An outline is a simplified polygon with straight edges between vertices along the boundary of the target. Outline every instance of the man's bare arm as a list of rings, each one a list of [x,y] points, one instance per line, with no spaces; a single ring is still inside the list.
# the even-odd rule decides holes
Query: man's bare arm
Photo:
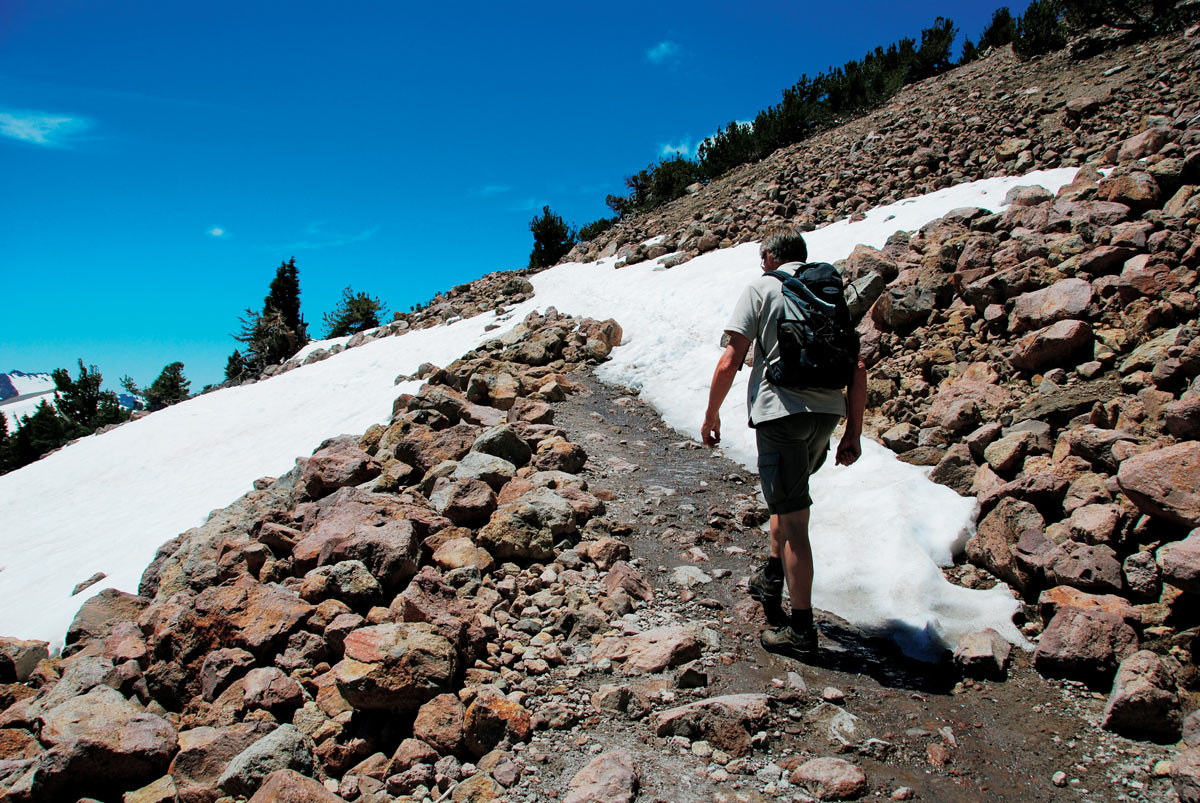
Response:
[[[728,332],[729,342],[716,367],[710,387],[709,400],[701,433],[703,443],[709,446],[716,446],[720,440],[720,423],[719,410],[728,393],[736,374],[743,362],[751,341],[743,335],[733,332]]]
[[[861,437],[866,398],[866,372],[865,365],[860,359],[847,390],[847,421],[844,435],[837,449],[836,462],[841,465],[851,465],[861,456]]]

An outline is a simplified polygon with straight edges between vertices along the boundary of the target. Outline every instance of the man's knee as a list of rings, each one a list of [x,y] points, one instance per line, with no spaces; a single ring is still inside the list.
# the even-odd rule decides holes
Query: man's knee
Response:
[[[805,508],[786,513],[777,514],[779,529],[789,538],[808,538],[808,529],[810,508]]]

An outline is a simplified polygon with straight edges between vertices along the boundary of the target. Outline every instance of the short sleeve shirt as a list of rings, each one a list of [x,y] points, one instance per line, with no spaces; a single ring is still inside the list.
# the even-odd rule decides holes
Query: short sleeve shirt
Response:
[[[825,413],[846,416],[847,408],[844,391],[835,389],[792,390],[775,386],[766,378],[766,366],[780,358],[775,326],[781,317],[802,317],[801,312],[788,302],[782,291],[782,282],[765,274],[749,283],[740,297],[725,330],[743,335],[754,343],[754,359],[748,386],[747,406],[750,426],[798,413]],[[790,273],[799,267],[799,263],[789,263],[779,269]]]

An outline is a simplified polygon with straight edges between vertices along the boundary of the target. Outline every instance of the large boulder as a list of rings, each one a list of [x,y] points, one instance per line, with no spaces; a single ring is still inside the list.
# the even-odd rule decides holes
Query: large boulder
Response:
[[[1105,709],[1102,727],[1132,738],[1150,738],[1172,742],[1178,739],[1181,731],[1182,715],[1175,677],[1167,659],[1147,650],[1140,650],[1125,658],[1119,666],[1112,691]]]
[[[630,803],[638,792],[639,776],[633,754],[627,750],[617,750],[599,755],[582,768],[571,780],[564,803]]]
[[[466,709],[456,694],[440,694],[421,706],[413,723],[413,735],[443,754],[447,755],[457,753],[463,747]]]
[[[1200,441],[1189,441],[1135,455],[1121,463],[1117,478],[1121,490],[1145,513],[1181,525],[1194,528],[1200,526]]]
[[[182,731],[178,735],[178,751],[171,762],[168,772],[174,780],[181,803],[212,803],[223,795],[218,785],[219,779],[233,758],[274,728],[264,723],[247,723],[218,728],[205,726]]]
[[[486,430],[475,439],[471,446],[471,451],[493,456],[501,459],[510,464],[519,468],[528,464],[532,456],[532,451],[528,445],[510,424],[504,424]]]
[[[393,622],[357,629],[345,637],[344,658],[334,668],[338,690],[344,699],[356,708],[396,711],[402,713],[416,710],[424,703],[448,689],[458,670],[458,655],[453,643],[428,623],[399,623]]]
[[[1018,340],[1009,359],[1013,366],[1024,371],[1035,372],[1054,367],[1068,365],[1091,346],[1093,337],[1090,325],[1086,321],[1072,320],[1062,320],[1033,332]]]
[[[1036,573],[1025,563],[1018,560],[1017,546],[1026,535],[1035,538],[1043,535],[1045,528],[1045,521],[1033,504],[1013,498],[1003,498],[979,524],[976,533],[966,544],[966,556],[973,562],[1020,589],[1026,589],[1036,578]]]
[[[702,650],[701,643],[692,628],[678,625],[668,625],[643,632],[633,636],[616,636],[603,639],[592,652],[592,661],[605,659],[624,662],[622,667],[625,672],[633,674],[653,674],[698,658]]]
[[[149,599],[117,590],[112,587],[101,591],[86,601],[77,613],[66,632],[64,654],[70,654],[80,647],[91,641],[105,638],[110,635],[114,627],[121,622],[136,622],[141,614],[150,603]]]
[[[311,738],[303,734],[293,725],[286,723],[251,744],[230,761],[218,781],[219,788],[229,795],[250,796],[256,792],[268,776],[279,770],[287,769],[294,770],[303,775],[311,775],[315,767],[314,745]]]
[[[1010,331],[1019,332],[1044,327],[1062,320],[1081,317],[1092,303],[1094,293],[1090,283],[1080,278],[1067,278],[1059,281],[1049,287],[1022,295],[1015,299],[1009,322]]]
[[[30,674],[41,660],[48,658],[48,642],[33,640],[24,640],[8,637],[0,637],[0,683],[23,683],[29,678]]]
[[[378,461],[359,447],[358,438],[346,435],[325,441],[309,458],[300,461],[300,475],[296,485],[310,498],[320,498],[339,488],[358,485],[380,475],[380,466]]]
[[[523,706],[504,697],[492,689],[486,688],[481,691],[467,708],[464,717],[464,744],[473,756],[480,757],[497,747],[501,742],[506,741],[510,744],[527,741],[530,737],[532,729],[530,714]]]
[[[865,774],[859,767],[842,759],[831,757],[820,757],[812,759],[797,767],[792,773],[789,779],[791,783],[804,789],[818,800],[854,800],[865,794],[867,790],[867,782]]]
[[[1119,615],[1096,610],[1085,610],[1074,607],[1064,607],[1057,612],[1043,633],[1033,658],[1034,667],[1045,676],[1080,680],[1101,688],[1107,688],[1120,662],[1137,650],[1138,642],[1137,634]]]
[[[762,694],[733,694],[701,700],[655,714],[653,725],[658,736],[678,735],[694,740],[704,739],[716,747],[736,756],[744,755],[751,750],[751,735],[765,725],[770,715],[770,697]]]
[[[36,785],[40,799],[55,799],[67,793],[78,797],[80,779],[87,778],[89,794],[111,794],[139,787],[163,775],[179,745],[175,729],[163,718],[143,711],[116,691],[106,686],[98,686],[87,693],[57,705],[40,717],[40,740],[48,751],[42,756]]]
[[[1156,555],[1156,560],[1162,572],[1162,579],[1173,586],[1192,593],[1200,592],[1200,529],[1191,531],[1185,539],[1167,544],[1159,548]]]
[[[344,799],[328,791],[322,783],[290,769],[280,769],[271,773],[247,803],[345,803]]]

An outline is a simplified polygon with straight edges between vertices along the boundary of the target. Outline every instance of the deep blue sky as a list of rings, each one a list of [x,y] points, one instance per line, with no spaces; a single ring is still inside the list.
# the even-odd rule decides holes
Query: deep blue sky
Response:
[[[1,0],[0,10],[0,282],[5,299],[0,316],[0,371],[73,367],[77,357],[98,365],[110,386],[124,373],[147,385],[167,362],[182,360],[194,390],[222,378],[239,312],[259,306],[279,262],[295,255],[300,272],[303,310],[314,337],[347,283],[404,310],[441,290],[488,272],[524,266],[532,243],[527,224],[544,203],[578,225],[609,214],[604,197],[622,191],[622,178],[675,149],[687,150],[732,119],[750,119],[804,73],[811,75],[926,28],[940,13],[975,40],[998,4],[992,2],[692,3],[567,3],[223,2]]]

